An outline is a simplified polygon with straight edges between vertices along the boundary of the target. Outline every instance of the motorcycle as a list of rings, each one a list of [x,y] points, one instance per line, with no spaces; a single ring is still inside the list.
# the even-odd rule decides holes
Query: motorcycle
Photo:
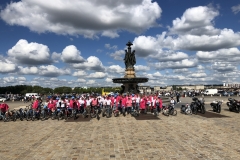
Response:
[[[190,106],[191,107],[192,113],[197,114],[197,112],[199,112],[203,114],[205,114],[205,110],[206,112],[205,107],[204,99],[200,98],[202,99],[198,99],[197,97],[193,97],[192,99],[193,101]]]
[[[212,106],[213,112],[221,113],[219,112],[221,112],[221,106],[223,102],[222,100],[215,100],[211,103],[210,104],[211,108]]]
[[[99,118],[100,120],[99,113],[100,112],[97,106],[95,106],[91,108],[90,115],[91,118],[96,118],[96,116],[98,120]]]
[[[188,115],[190,114],[191,115],[192,114],[192,110],[189,104],[185,104],[187,105],[182,105],[180,111],[181,109],[181,113]]]
[[[163,106],[163,115],[167,116],[171,115],[176,116],[177,114],[177,110],[174,109],[174,104],[170,104],[169,106]]]
[[[240,102],[232,98],[228,98],[229,103],[228,101],[227,104],[228,108],[229,106],[229,111],[235,112],[238,113],[240,112]]]

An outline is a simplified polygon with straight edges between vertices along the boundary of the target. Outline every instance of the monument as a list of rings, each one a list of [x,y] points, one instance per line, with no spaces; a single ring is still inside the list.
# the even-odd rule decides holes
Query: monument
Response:
[[[121,87],[122,88],[120,92],[121,94],[124,93],[128,92],[131,93],[139,93],[139,89],[138,85],[139,83],[143,83],[148,82],[148,78],[142,77],[136,77],[134,65],[136,64],[135,51],[136,50],[131,51],[131,46],[133,45],[130,41],[126,44],[128,47],[127,51],[126,49],[125,51],[125,55],[124,59],[125,65],[125,73],[124,78],[116,78],[112,79],[113,81],[113,83],[120,83],[122,84]]]

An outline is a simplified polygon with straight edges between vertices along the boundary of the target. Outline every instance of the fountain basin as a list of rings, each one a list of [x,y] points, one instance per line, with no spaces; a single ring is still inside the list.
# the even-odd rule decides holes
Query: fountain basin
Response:
[[[138,77],[134,78],[116,78],[112,79],[113,81],[113,83],[120,83],[124,84],[129,83],[144,83],[148,82],[148,78],[141,77]]]

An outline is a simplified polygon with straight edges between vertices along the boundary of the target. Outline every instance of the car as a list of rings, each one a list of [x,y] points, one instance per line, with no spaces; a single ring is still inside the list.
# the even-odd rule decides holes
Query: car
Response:
[[[0,102],[3,102],[7,100],[6,98],[2,97],[0,97]]]

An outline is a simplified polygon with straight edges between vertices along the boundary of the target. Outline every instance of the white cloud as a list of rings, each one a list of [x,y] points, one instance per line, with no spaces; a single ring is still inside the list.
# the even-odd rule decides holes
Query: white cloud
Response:
[[[231,72],[237,69],[235,65],[234,67],[234,64],[226,62],[214,62],[216,63],[212,64],[212,69],[217,71],[220,72]]]
[[[77,81],[75,82],[84,83],[87,81],[85,79],[77,79]]]
[[[37,67],[25,67],[25,68],[21,66],[17,67],[19,68],[19,73],[22,74],[38,74],[39,71]]]
[[[123,74],[125,70],[125,69],[121,67],[118,65],[112,65],[107,68],[107,72],[114,73]]]
[[[71,74],[71,73],[70,69],[60,69],[55,66],[51,65],[47,65],[49,66],[40,66],[39,69],[39,75],[49,77],[56,77],[62,75],[67,75]]]
[[[184,68],[180,69],[174,69],[173,72],[174,73],[180,74],[178,73],[182,74],[180,73],[185,73],[189,71],[187,68]]]
[[[240,50],[237,48],[230,48],[228,49],[221,49],[216,51],[208,52],[198,51],[196,54],[196,55],[199,60],[206,61],[212,60],[217,61],[215,60],[230,61],[239,61],[240,55]]]
[[[91,85],[95,84],[97,82],[94,80],[88,80],[86,84]]]
[[[175,18],[177,19],[173,20],[173,27],[169,29],[171,33],[183,34],[202,35],[206,34],[207,35],[217,34],[220,31],[217,29],[215,29],[212,27],[214,18],[219,15],[219,12],[215,9],[210,7],[204,6],[197,6],[199,7],[195,7],[187,9],[183,14],[184,15],[180,18]]]
[[[109,44],[105,44],[105,48],[110,49],[116,50],[118,48],[117,45],[110,46],[112,45]]]
[[[103,71],[105,70],[103,65],[101,61],[100,61],[98,57],[92,56],[90,56],[85,62],[77,64],[73,64],[73,67],[77,69],[90,70],[99,71]]]
[[[15,46],[8,50],[8,56],[14,58],[16,62],[18,62],[25,65],[33,65],[48,64],[52,62],[50,59],[49,49],[46,45],[35,43],[34,42],[28,43],[28,41],[22,39],[18,41]]]
[[[240,12],[240,4],[235,6],[234,6],[231,8],[233,13],[236,14],[239,12]]]
[[[73,75],[73,76],[77,76],[81,77],[82,76],[86,76],[88,74],[84,71],[76,71],[78,72],[74,72]]]
[[[187,68],[191,68],[196,67],[198,63],[197,59],[186,59],[179,61],[175,62],[171,61],[167,62],[160,62],[152,64],[150,65],[156,68],[154,69],[174,69]]]
[[[12,62],[6,59],[2,59],[2,61],[0,58],[0,73],[6,73],[15,72],[17,69],[16,65]]]
[[[118,35],[117,31],[103,31],[101,35],[106,37],[115,38],[119,37],[119,33]]]
[[[150,67],[149,66],[137,65],[135,67],[135,71],[138,72],[143,72],[151,70],[150,69]]]
[[[104,80],[108,83],[112,83],[112,78],[107,78]]]
[[[66,47],[65,48],[62,52],[62,54],[61,58],[64,62],[69,63],[81,63],[85,61],[83,57],[82,58],[81,53],[74,45],[70,45]]]
[[[99,72],[94,72],[96,73],[92,73],[85,77],[89,78],[100,79],[101,79],[105,78],[107,75],[107,73]]]
[[[82,35],[91,38],[96,37],[98,33],[102,33],[103,36],[108,36],[112,38],[118,37],[117,31],[125,30],[136,33],[139,33],[156,25],[156,21],[161,15],[162,10],[157,3],[150,0],[134,0],[130,2],[125,0],[121,1],[103,0],[99,1],[77,0],[56,0],[52,1],[44,0],[39,1],[37,0],[23,0],[18,2],[13,2],[7,5],[8,6],[1,11],[1,18],[10,25],[18,25],[28,27],[32,31],[40,33],[49,32],[53,32],[57,34],[70,35]]]
[[[207,74],[203,72],[199,72],[201,73],[193,73],[189,76],[192,78],[203,78],[207,76]]]
[[[168,61],[179,61],[185,59],[189,58],[188,57],[188,54],[181,52],[177,52],[170,50],[163,50],[159,49],[157,54],[152,54],[148,57],[150,57],[161,62]]]
[[[119,51],[115,51],[115,52],[110,54],[110,56],[114,58],[114,60],[116,60],[123,61],[124,57],[123,59],[123,55],[125,55],[125,51],[123,50],[117,50]]]

